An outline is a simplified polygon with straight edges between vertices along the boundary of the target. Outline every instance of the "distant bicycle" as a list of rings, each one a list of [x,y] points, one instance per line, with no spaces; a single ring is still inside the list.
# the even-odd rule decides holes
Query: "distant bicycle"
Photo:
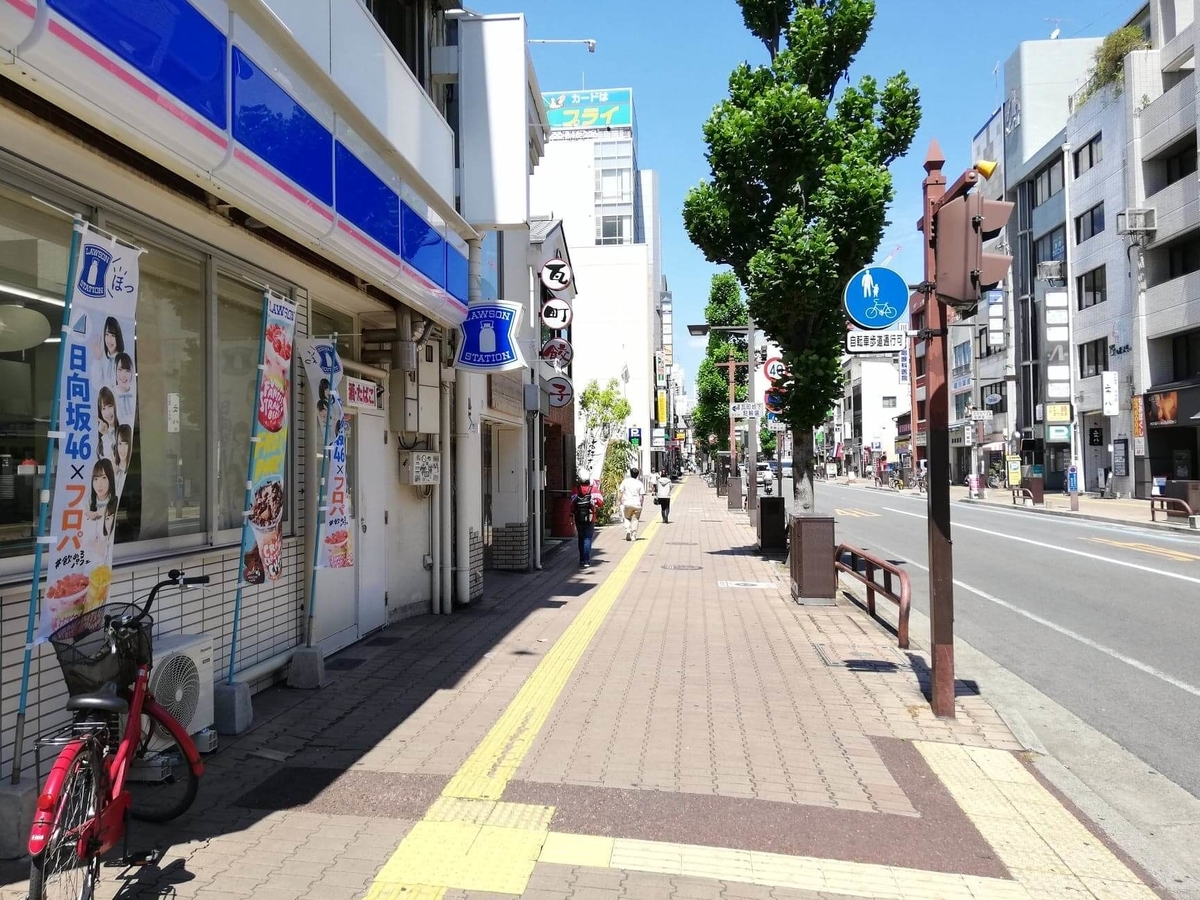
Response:
[[[885,302],[881,303],[877,298],[873,305],[865,310],[865,314],[868,319],[873,319],[879,316],[886,318],[890,318],[896,316],[896,311],[894,307]]]
[[[905,486],[903,478],[898,475],[894,475],[890,480],[889,487],[893,490],[900,491],[904,490]]]

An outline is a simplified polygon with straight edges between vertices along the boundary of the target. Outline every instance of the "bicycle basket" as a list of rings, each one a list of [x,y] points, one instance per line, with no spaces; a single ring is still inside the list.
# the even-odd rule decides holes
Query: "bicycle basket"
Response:
[[[150,628],[153,620],[148,616],[135,624],[115,631],[115,654],[105,622],[126,615],[136,615],[140,609],[133,603],[118,603],[101,606],[74,619],[54,632],[50,638],[70,694],[74,696],[98,691],[107,683],[114,683],[123,691],[135,680],[138,664],[151,662],[151,647]]]

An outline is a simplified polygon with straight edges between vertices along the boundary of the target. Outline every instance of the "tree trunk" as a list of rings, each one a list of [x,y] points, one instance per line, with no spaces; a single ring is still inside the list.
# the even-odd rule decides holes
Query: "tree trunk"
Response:
[[[794,428],[792,434],[794,512],[798,514],[815,512],[814,479],[813,428]]]

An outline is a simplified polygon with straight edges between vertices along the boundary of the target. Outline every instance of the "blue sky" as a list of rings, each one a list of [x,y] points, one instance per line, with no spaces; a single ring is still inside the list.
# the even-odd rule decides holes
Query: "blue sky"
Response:
[[[631,86],[637,115],[639,165],[659,172],[664,268],[676,305],[676,357],[686,368],[690,394],[704,341],[687,337],[686,324],[701,321],[711,276],[716,270],[688,240],[680,214],[687,189],[708,175],[701,129],[712,108],[726,93],[728,72],[741,61],[766,62],[766,50],[746,32],[735,0],[695,0],[687,4],[663,0],[607,0],[595,3],[567,0],[468,0],[467,6],[483,13],[520,11],[526,14],[530,38],[591,38],[599,43],[593,55],[581,45],[531,45],[532,56],[543,91]],[[1142,4],[1136,0],[881,0],[874,28],[851,76],[870,73],[881,80],[903,68],[922,91],[923,123],[909,156],[893,165],[897,196],[889,215],[893,223],[879,248],[880,261],[900,245],[891,262],[910,282],[919,279],[921,263],[919,237],[912,225],[920,213],[921,163],[931,138],[937,137],[947,157],[947,171],[954,173],[969,165],[970,140],[1001,101],[1002,66],[1020,41],[1046,38],[1056,26],[1064,37],[1102,36],[1125,22]],[[917,50],[924,39],[932,42],[930,53]],[[960,30],[949,33],[946,22],[954,22]]]

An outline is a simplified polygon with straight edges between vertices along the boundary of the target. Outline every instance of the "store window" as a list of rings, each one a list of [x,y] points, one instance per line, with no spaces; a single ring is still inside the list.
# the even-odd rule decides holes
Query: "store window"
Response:
[[[117,545],[141,541],[185,538],[208,531],[208,412],[206,383],[207,359],[205,267],[203,257],[184,255],[150,242],[141,234],[125,232],[121,235],[147,251],[140,259],[140,287],[136,314],[137,334],[123,336],[127,347],[133,343],[138,395],[130,470],[121,499],[116,536]]]
[[[42,488],[36,465],[46,461],[47,412],[51,407],[56,371],[72,226],[70,217],[34,199],[29,194],[0,184],[0,305],[0,377],[5,389],[0,392],[0,557],[29,555],[33,552],[37,493]]]

